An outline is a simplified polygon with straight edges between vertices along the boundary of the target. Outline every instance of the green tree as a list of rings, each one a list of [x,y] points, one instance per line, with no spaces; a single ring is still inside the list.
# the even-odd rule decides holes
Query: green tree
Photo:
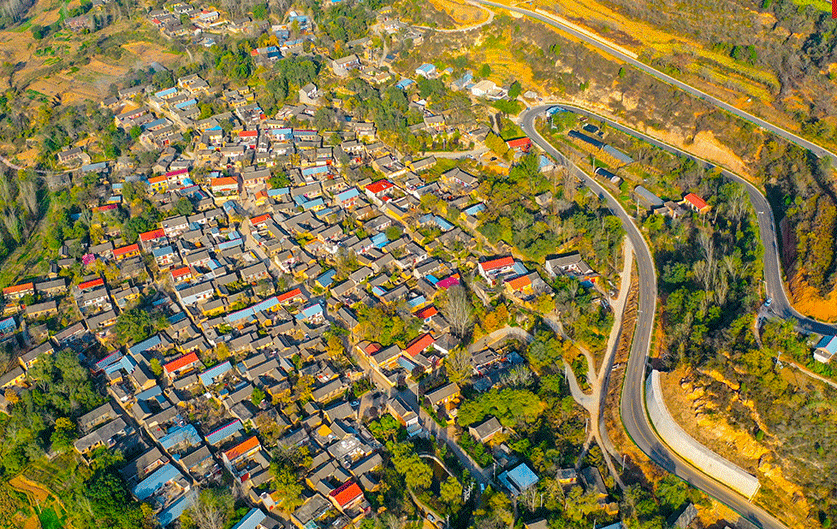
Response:
[[[56,420],[54,430],[51,436],[52,449],[62,453],[70,451],[76,438],[76,428],[75,424],[71,419],[64,417],[60,417]]]
[[[263,4],[258,4],[254,7],[252,12],[254,19],[259,20],[266,20],[268,16],[268,5],[261,3]]]
[[[265,392],[261,389],[257,387],[254,387],[251,397],[251,401],[254,406],[258,407],[266,397]]]
[[[120,314],[117,319],[116,326],[116,334],[118,339],[123,343],[130,341],[137,342],[144,340],[150,336],[154,330],[153,322],[146,311],[139,308],[133,308]]]
[[[278,498],[277,504],[282,511],[287,512],[291,512],[295,510],[304,503],[302,496],[303,488],[293,468],[286,462],[278,460],[274,460],[270,466],[270,471],[272,475]]]
[[[134,502],[127,494],[119,478],[110,472],[102,472],[92,478],[87,486],[84,496],[89,502],[89,510],[97,526],[121,529],[134,529],[141,526],[143,515],[138,503]]]
[[[385,229],[385,235],[389,241],[394,241],[400,238],[403,234],[403,229],[399,226],[394,224]]]
[[[514,81],[510,86],[508,94],[508,97],[513,100],[517,98],[522,92],[522,86],[518,81]]]
[[[391,453],[391,460],[397,472],[402,475],[407,486],[414,489],[423,489],[430,486],[433,478],[432,469],[420,457],[414,450],[413,444],[407,443],[402,443],[398,444],[390,442],[387,446]]]
[[[155,358],[152,358],[149,363],[150,368],[153,374],[158,377],[162,375],[163,370],[159,359]]]
[[[456,478],[450,476],[449,478],[440,484],[440,499],[444,502],[451,512],[455,512],[462,504],[462,486]]]
[[[194,210],[193,204],[189,199],[185,197],[180,197],[175,206],[176,212],[180,215],[187,216],[193,214]]]

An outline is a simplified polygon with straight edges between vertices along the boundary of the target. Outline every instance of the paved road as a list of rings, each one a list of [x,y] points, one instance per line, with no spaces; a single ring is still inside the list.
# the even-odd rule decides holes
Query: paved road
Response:
[[[763,509],[749,503],[746,499],[703,473],[690,463],[681,458],[659,439],[649,420],[645,407],[644,388],[647,361],[652,335],[657,295],[657,283],[655,266],[650,249],[636,224],[617,200],[591,177],[582,171],[571,161],[567,160],[567,165],[591,190],[602,198],[611,210],[620,220],[635,251],[639,280],[639,307],[634,338],[627,366],[620,407],[623,422],[628,433],[640,449],[659,465],[724,503],[759,527],[766,529],[788,529]],[[523,130],[539,147],[558,160],[567,159],[534,130],[534,119],[549,107],[545,105],[528,110],[521,115],[520,123]]]
[[[767,311],[770,315],[786,319],[792,318],[797,320],[799,331],[837,334],[837,325],[823,323],[807,317],[795,310],[789,300],[780,263],[780,254],[777,237],[778,227],[768,200],[757,187],[738,175],[724,168],[717,167],[723,176],[743,185],[756,212],[759,226],[760,238],[764,246],[764,269],[767,297],[773,300]],[[601,115],[573,105],[560,104],[561,107],[574,113],[606,122],[609,126],[622,132],[643,140],[665,151],[686,157],[707,168],[716,168],[716,165],[704,159]]]
[[[481,4],[513,11],[536,19],[561,30],[609,54],[666,83],[674,86],[688,93],[713,105],[774,133],[803,148],[811,151],[820,157],[827,156],[831,158],[833,165],[837,165],[837,155],[795,134],[721,100],[688,84],[678,80],[636,59],[604,41],[596,39],[553,18],[537,12],[516,7],[512,7],[486,0],[474,0]]]

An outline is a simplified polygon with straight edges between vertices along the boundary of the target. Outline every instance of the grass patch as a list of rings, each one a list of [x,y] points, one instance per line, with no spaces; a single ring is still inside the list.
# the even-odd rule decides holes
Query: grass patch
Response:
[[[793,0],[794,4],[801,6],[805,6],[810,5],[822,11],[827,12],[831,12],[831,6],[829,2],[825,0]]]
[[[42,529],[64,529],[66,516],[60,516],[51,508],[40,509],[38,513],[38,518],[41,524]]]
[[[520,101],[514,100],[496,100],[491,103],[491,106],[509,115],[516,115],[520,113],[523,109],[523,105]]]

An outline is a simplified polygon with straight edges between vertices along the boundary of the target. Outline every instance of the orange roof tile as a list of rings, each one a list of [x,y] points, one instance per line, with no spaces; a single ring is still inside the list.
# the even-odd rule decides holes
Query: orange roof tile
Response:
[[[527,286],[531,285],[531,281],[528,275],[524,275],[508,280],[507,284],[515,290],[519,290]]]
[[[34,288],[34,283],[30,282],[5,288],[3,291],[4,295],[17,293],[29,290]]]
[[[238,180],[233,177],[221,177],[217,178],[211,178],[211,186],[213,187],[231,185],[235,184],[236,185],[238,184]]]
[[[199,361],[196,353],[192,352],[168,363],[163,366],[164,370],[168,373],[174,372]]]
[[[118,256],[137,251],[139,251],[139,247],[138,244],[131,244],[133,245],[128,245],[120,248],[114,249],[113,252],[114,257]]]
[[[350,481],[335,489],[329,494],[340,507],[344,507],[364,494],[363,493],[359,486],[354,481]]]
[[[420,310],[415,313],[416,317],[421,319],[425,319],[429,318],[438,314],[438,309],[434,306],[430,306]]]
[[[485,271],[488,271],[500,268],[508,267],[513,265],[514,261],[512,257],[504,257],[480,263],[480,267]]]
[[[171,270],[171,275],[172,273],[173,278],[180,278],[191,274],[191,270],[187,265],[182,267]]]
[[[414,339],[410,344],[408,344],[405,350],[406,353],[413,357],[417,355],[432,345],[436,341],[428,332]]]
[[[695,207],[696,209],[701,210],[707,207],[709,205],[701,198],[693,193],[689,193],[683,198]]]
[[[258,439],[254,436],[224,452],[225,455],[229,461],[233,461],[244,454],[260,446]]]
[[[149,231],[140,234],[140,240],[143,242],[165,237],[165,231],[162,229],[158,229]]]
[[[98,287],[104,285],[104,281],[100,277],[92,280],[80,283],[78,286],[78,290],[84,290]]]
[[[365,189],[375,194],[382,192],[394,187],[394,184],[385,179],[383,179],[367,185]]]
[[[277,300],[281,303],[288,301],[298,296],[302,296],[301,290],[299,288],[295,288],[287,292],[278,296]]]
[[[249,219],[251,225],[255,226],[259,224],[263,223],[270,219],[270,214],[262,214],[264,215],[257,216]]]

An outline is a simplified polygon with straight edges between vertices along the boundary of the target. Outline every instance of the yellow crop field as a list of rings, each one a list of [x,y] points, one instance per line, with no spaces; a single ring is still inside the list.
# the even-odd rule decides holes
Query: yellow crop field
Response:
[[[430,2],[435,8],[448,14],[458,25],[467,26],[481,23],[488,19],[488,12],[482,8],[469,4],[452,0],[430,0]]]

